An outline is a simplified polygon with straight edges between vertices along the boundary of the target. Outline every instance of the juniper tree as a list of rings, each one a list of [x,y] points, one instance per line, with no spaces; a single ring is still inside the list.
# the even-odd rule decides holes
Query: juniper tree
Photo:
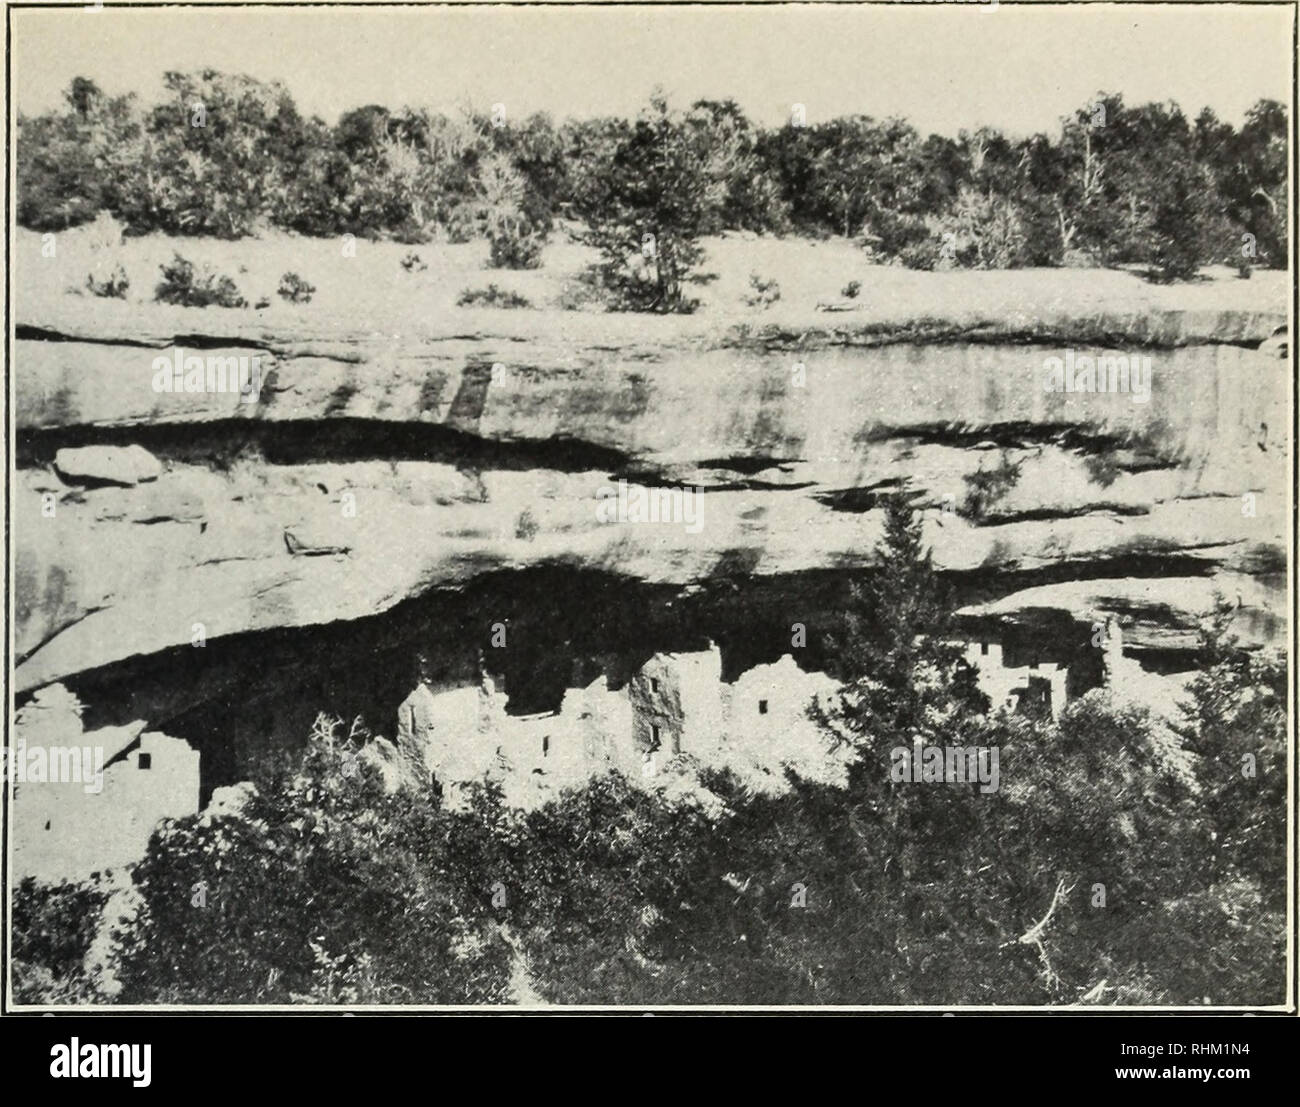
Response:
[[[874,734],[882,738],[909,732],[922,722],[927,706],[938,707],[946,701],[959,706],[983,707],[959,648],[952,640],[953,608],[951,596],[933,566],[932,553],[923,543],[923,518],[914,510],[909,493],[900,490],[886,498],[883,534],[875,550],[876,569],[866,582],[853,584],[842,632],[834,642],[838,653],[837,675],[848,684],[840,722],[857,743]]]
[[[709,175],[710,151],[705,132],[672,114],[662,96],[654,97],[650,109],[633,123],[620,122],[599,166],[585,174],[575,206],[589,225],[584,240],[601,252],[600,274],[616,308],[660,312],[690,312],[697,303],[686,295],[686,283],[708,279],[693,272],[705,255],[698,239],[706,232],[722,195]]]

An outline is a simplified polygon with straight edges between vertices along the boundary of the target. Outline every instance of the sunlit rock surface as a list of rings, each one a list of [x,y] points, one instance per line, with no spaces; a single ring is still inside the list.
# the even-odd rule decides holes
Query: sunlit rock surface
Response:
[[[956,586],[966,614],[1006,621],[1119,615],[1135,649],[1191,651],[1200,617],[1225,602],[1248,641],[1277,640],[1285,607],[1288,400],[1283,301],[1264,293],[1253,310],[1233,283],[1188,288],[1185,308],[1126,275],[1092,274],[1103,294],[1082,298],[1080,273],[1022,274],[945,274],[839,314],[786,304],[768,314],[667,318],[547,311],[448,311],[376,321],[204,310],[20,296],[15,367],[18,469],[14,500],[17,692],[159,661],[131,695],[152,724],[220,694],[276,677],[251,656],[217,677],[168,676],[162,659],[178,650],[272,636],[284,651],[284,633],[356,623],[355,649],[373,651],[386,634],[372,623],[414,602],[533,572],[609,581],[656,611],[672,598],[736,596],[770,581],[802,619],[818,620],[822,582],[871,571],[882,495],[907,484],[916,494],[937,565]],[[1150,394],[1045,391],[1047,359],[1068,356],[1150,358]],[[155,391],[155,373],[181,350],[185,356],[259,359],[257,403],[235,392]],[[647,654],[664,646],[646,622],[646,640],[602,643]],[[126,457],[156,459],[157,470],[118,480]],[[112,459],[114,468],[70,466],[68,458]],[[776,660],[790,643],[773,641],[760,660]]]

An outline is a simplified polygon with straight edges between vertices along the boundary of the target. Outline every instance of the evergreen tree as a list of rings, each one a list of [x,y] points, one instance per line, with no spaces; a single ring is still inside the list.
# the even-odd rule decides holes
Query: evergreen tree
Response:
[[[857,745],[870,737],[889,738],[908,735],[934,712],[948,713],[955,707],[985,709],[959,646],[952,641],[952,599],[933,567],[931,551],[923,544],[923,518],[912,508],[910,494],[900,490],[886,500],[884,530],[876,549],[877,568],[866,584],[854,584],[842,634],[834,641],[838,654],[837,675],[848,684],[839,723]]]
[[[617,309],[690,313],[699,303],[686,295],[686,284],[707,279],[694,272],[705,254],[698,240],[706,232],[723,197],[709,173],[711,152],[707,132],[676,117],[661,96],[655,96],[650,107],[634,124],[619,123],[616,139],[602,164],[586,175],[575,205],[589,226],[584,239],[601,252],[600,276]]]

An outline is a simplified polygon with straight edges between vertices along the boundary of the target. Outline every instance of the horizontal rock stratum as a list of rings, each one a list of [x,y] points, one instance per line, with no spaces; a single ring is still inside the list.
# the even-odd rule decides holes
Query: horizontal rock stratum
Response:
[[[1251,634],[1268,639],[1285,607],[1290,362],[1276,333],[1286,320],[1282,303],[1259,310],[1183,310],[1116,297],[1073,307],[1045,290],[1036,304],[946,308],[943,301],[872,302],[861,311],[671,318],[561,312],[465,310],[378,329],[230,312],[66,300],[20,310],[15,364],[18,472],[15,496],[18,691],[190,642],[198,624],[209,638],[368,617],[430,590],[459,587],[488,572],[546,565],[586,568],[688,590],[720,577],[869,569],[880,523],[879,496],[906,484],[916,492],[940,569],[980,579],[987,615],[1056,609],[1078,619],[1113,610],[1129,622],[1125,641],[1139,648],[1191,649],[1197,617],[1219,597],[1238,607]],[[1123,393],[1045,391],[1045,361],[1068,356],[1149,357],[1150,400]],[[230,393],[154,391],[155,360],[191,356],[260,359],[258,402]],[[159,459],[158,479],[128,487],[103,486],[55,464],[60,451],[133,447]],[[652,496],[672,518],[654,524],[616,516],[621,487],[624,505]],[[979,304],[982,274],[966,274],[967,303]],[[1071,584],[1045,592],[1032,573],[1055,574]]]

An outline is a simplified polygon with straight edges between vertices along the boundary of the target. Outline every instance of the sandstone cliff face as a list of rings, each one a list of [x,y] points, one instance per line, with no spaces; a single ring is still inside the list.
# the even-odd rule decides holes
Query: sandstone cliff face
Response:
[[[93,315],[72,301],[20,312],[16,360],[16,680],[18,693],[197,642],[377,617],[412,598],[469,586],[487,576],[541,568],[597,573],[670,596],[761,580],[869,570],[879,529],[878,496],[909,481],[924,508],[936,563],[967,589],[971,612],[999,618],[1122,616],[1129,646],[1178,651],[1194,646],[1196,618],[1222,596],[1239,609],[1239,629],[1261,641],[1278,634],[1285,601],[1289,401],[1280,312],[1174,310],[1123,304],[955,311],[941,303],[838,314],[796,313],[767,322],[469,311],[396,333],[225,318],[222,313],[115,304]],[[1045,392],[1045,359],[1069,352],[1149,357],[1151,395]],[[186,355],[260,359],[257,403],[233,393],[154,391],[155,358]],[[113,449],[130,449],[134,473],[144,449],[161,463],[155,479],[113,480]]]

